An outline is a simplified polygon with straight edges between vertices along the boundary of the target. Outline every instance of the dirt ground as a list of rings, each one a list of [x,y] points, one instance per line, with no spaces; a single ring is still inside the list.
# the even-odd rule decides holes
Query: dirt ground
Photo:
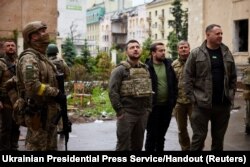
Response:
[[[102,116],[98,117],[90,117],[79,115],[75,112],[73,111],[69,111],[68,114],[70,121],[75,124],[85,123],[94,122],[96,120],[101,120],[105,121],[109,120],[113,120],[116,118],[114,117],[106,117]]]

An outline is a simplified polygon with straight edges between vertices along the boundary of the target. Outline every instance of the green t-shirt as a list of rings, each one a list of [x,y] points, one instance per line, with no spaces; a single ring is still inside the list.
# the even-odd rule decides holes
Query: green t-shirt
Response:
[[[168,98],[168,93],[167,76],[165,66],[162,62],[161,64],[153,64],[158,80],[158,84],[157,82],[158,88],[157,95],[157,100],[156,104],[160,105],[165,104],[166,104],[166,102]]]

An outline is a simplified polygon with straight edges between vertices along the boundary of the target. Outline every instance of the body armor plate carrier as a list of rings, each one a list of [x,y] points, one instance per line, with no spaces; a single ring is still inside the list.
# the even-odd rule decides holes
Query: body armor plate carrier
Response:
[[[146,68],[147,67],[137,68],[132,68],[130,64],[128,62],[124,61],[123,60],[120,64],[125,66],[128,71],[129,69],[129,75],[128,79],[122,81],[121,89],[120,90],[121,96],[125,96],[142,97],[147,97],[151,95],[152,93],[152,85],[149,72],[148,71]]]

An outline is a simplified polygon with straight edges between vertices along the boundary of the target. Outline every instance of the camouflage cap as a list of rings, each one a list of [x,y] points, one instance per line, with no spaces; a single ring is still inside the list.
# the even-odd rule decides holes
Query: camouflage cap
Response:
[[[30,35],[35,32],[36,32],[40,29],[45,28],[47,28],[47,25],[41,21],[32,21],[34,22],[30,22],[24,26],[22,33],[23,34],[24,42],[29,43],[30,39]]]

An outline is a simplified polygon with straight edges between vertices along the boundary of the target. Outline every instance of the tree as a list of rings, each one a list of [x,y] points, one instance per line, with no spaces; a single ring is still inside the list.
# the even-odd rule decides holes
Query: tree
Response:
[[[145,62],[146,59],[151,57],[150,56],[149,53],[150,55],[150,47],[152,43],[152,41],[150,37],[146,39],[143,43],[141,57],[140,61],[141,60],[143,62]]]
[[[170,20],[169,23],[170,27],[174,28],[172,29],[174,30],[170,32],[168,36],[168,43],[167,45],[169,49],[169,53],[171,54],[173,60],[175,60],[178,56],[177,50],[177,45],[178,41],[183,40],[187,40],[188,22],[188,9],[184,10],[180,7],[182,7],[181,0],[174,0],[172,4],[171,4],[173,7],[171,12],[174,18],[174,20]]]
[[[96,58],[96,62],[97,62],[96,66],[97,70],[96,68],[97,75],[100,77],[98,79],[103,81],[108,79],[110,75],[112,69],[112,65],[110,55],[109,57],[108,53],[104,52],[99,52]]]
[[[176,34],[175,31],[172,31],[167,38],[168,38],[168,45],[166,45],[170,48],[168,52],[169,52],[172,57],[173,61],[174,60],[178,57],[177,47],[178,39]]]
[[[70,67],[74,64],[74,60],[76,56],[76,49],[71,39],[70,38],[66,38],[65,42],[62,49],[64,57],[65,60],[69,67],[70,65]]]
[[[90,69],[91,67],[89,63],[89,60],[91,56],[90,52],[88,48],[88,45],[87,40],[86,38],[83,46],[81,50],[81,56],[83,65],[84,65],[88,72],[92,71]]]

